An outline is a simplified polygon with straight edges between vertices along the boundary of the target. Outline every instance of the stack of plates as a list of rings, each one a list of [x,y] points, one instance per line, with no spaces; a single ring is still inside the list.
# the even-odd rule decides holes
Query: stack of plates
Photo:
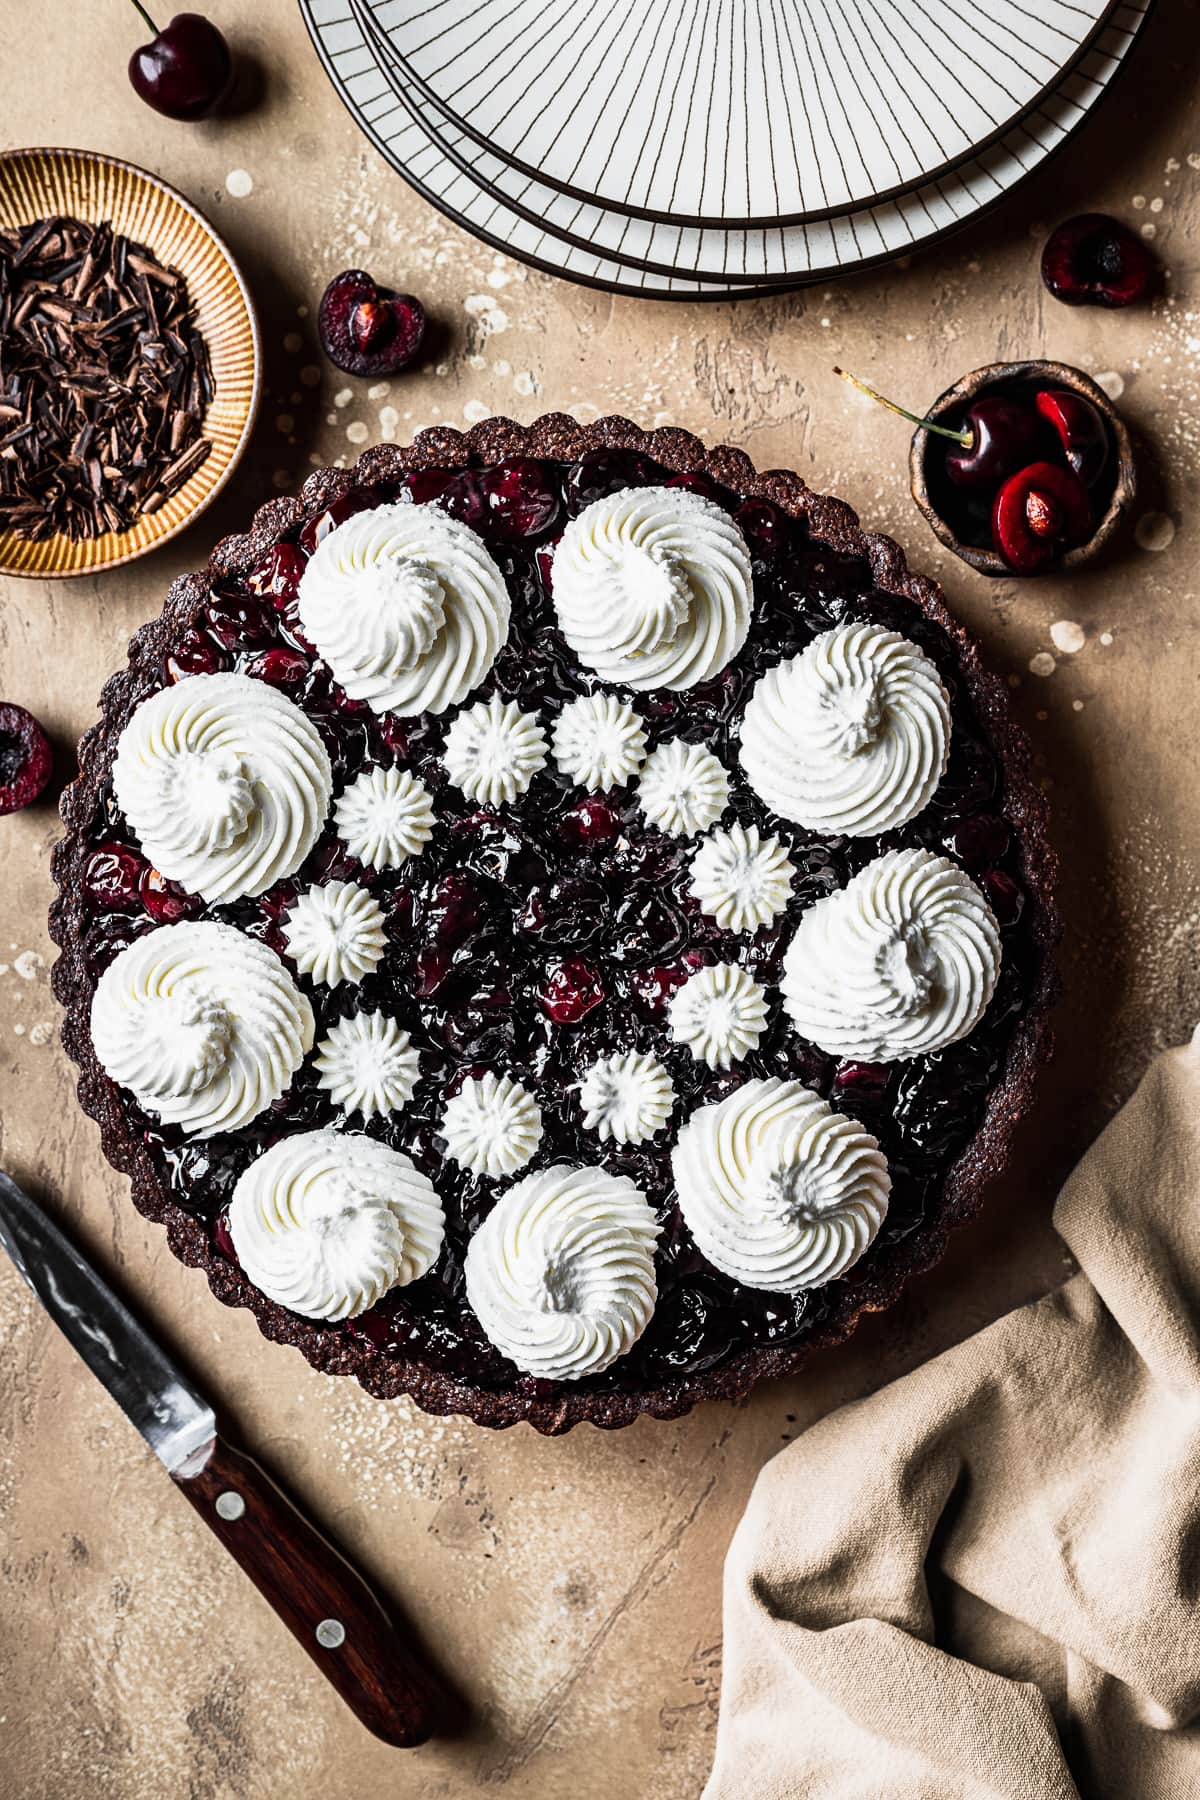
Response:
[[[377,148],[422,196],[475,235],[530,264],[593,286],[647,297],[712,298],[782,289],[847,273],[934,242],[989,207],[1044,163],[1097,105],[1144,23],[1150,0],[636,0],[300,0],[311,37],[341,98]]]

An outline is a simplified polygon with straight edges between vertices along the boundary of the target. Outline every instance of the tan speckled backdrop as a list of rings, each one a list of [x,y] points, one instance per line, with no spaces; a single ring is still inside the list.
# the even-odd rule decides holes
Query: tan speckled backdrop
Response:
[[[106,673],[169,583],[266,496],[375,438],[503,411],[523,420],[548,407],[680,423],[834,489],[903,542],[980,634],[1034,740],[1067,870],[1061,1050],[1011,1173],[941,1269],[840,1353],[735,1409],[709,1407],[678,1423],[543,1442],[523,1428],[501,1437],[371,1400],[261,1340],[249,1316],[225,1312],[134,1212],[75,1104],[48,983],[49,805],[0,822],[0,1162],[47,1199],[189,1354],[252,1442],[299,1487],[387,1588],[405,1597],[474,1703],[474,1725],[459,1741],[393,1753],[363,1735],[0,1264],[0,1800],[245,1800],[289,1794],[455,1800],[493,1786],[541,1800],[569,1793],[690,1800],[710,1759],[719,1674],[721,1554],[756,1470],[773,1449],[822,1412],[944,1346],[1062,1274],[1064,1257],[1045,1223],[1056,1181],[1158,1044],[1180,1036],[1200,1011],[1200,805],[1196,772],[1198,589],[1193,533],[1200,466],[1200,36],[1196,0],[1163,0],[1127,75],[1074,146],[998,213],[938,251],[873,276],[770,301],[709,308],[616,301],[527,272],[467,238],[418,201],[355,135],[286,0],[212,0],[211,11],[262,74],[259,97],[237,116],[193,128],[159,119],[133,97],[123,67],[142,30],[122,0],[0,0],[6,143],[81,143],[150,165],[206,210],[244,265],[266,327],[267,399],[244,470],[195,530],[136,568],[58,586],[13,581],[0,588],[0,694],[34,708],[54,732],[64,773]],[[1065,581],[986,583],[943,554],[906,497],[906,431],[833,378],[835,360],[919,403],[973,365],[1020,354],[1051,354],[1091,369],[1120,401],[1142,444],[1139,530],[1105,568]],[[340,379],[319,362],[311,321],[324,280],[350,263],[423,295],[436,321],[429,364],[379,390]],[[1035,269],[1046,226],[1095,205],[1116,210],[1152,235],[1171,274],[1167,298],[1124,315],[1062,309],[1044,294]]]

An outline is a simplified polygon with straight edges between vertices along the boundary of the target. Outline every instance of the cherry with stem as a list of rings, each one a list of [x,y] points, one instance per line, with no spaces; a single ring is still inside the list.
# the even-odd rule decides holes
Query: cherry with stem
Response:
[[[1036,411],[1002,395],[985,395],[966,406],[963,427],[955,428],[912,413],[845,370],[835,366],[834,372],[861,392],[914,425],[927,430],[956,446],[945,454],[945,471],[954,484],[968,491],[993,492],[999,484],[1036,455],[1041,434],[1041,423]]]

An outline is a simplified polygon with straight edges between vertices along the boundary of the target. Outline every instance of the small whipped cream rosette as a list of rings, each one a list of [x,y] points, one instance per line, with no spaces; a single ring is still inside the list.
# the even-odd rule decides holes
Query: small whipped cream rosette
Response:
[[[317,547],[301,578],[297,605],[302,628],[348,695],[366,701],[376,713],[441,713],[460,702],[485,678],[508,635],[511,609],[505,578],[476,532],[435,506],[395,503],[356,513],[329,532]]]
[[[257,895],[298,870],[322,831],[333,790],[330,762],[318,731],[302,710],[274,687],[239,673],[191,674],[150,696],[138,707],[122,730],[113,766],[113,787],[119,804],[150,862],[161,874],[215,904]]]
[[[446,1143],[448,1156],[468,1171],[495,1179],[508,1177],[527,1165],[540,1145],[543,1129],[541,1109],[526,1088],[511,1076],[486,1071],[480,1076],[466,1078],[456,1094],[447,1102],[440,1129]]]
[[[598,693],[578,697],[564,706],[554,724],[552,738],[553,755],[558,768],[568,779],[592,792],[607,792],[630,781],[646,758],[646,739],[641,716],[627,703],[610,694]]]
[[[742,648],[749,630],[753,599],[751,560],[742,532],[724,510],[706,498],[685,489],[656,486],[626,489],[595,501],[567,525],[553,558],[551,586],[560,629],[580,661],[610,683],[640,689],[689,689],[718,673]]]
[[[1000,931],[984,893],[955,863],[921,848],[891,851],[869,863],[846,887],[820,900],[802,915],[785,957],[782,989],[785,1008],[800,1035],[831,1055],[884,1062],[929,1053],[961,1039],[973,1029],[991,1000],[1001,965]]]
[[[364,1120],[402,1110],[411,1098],[419,1078],[420,1062],[409,1033],[390,1017],[377,1012],[359,1012],[337,1021],[318,1045],[313,1067],[319,1072],[319,1087],[329,1093],[333,1102],[347,1113],[359,1112]]]
[[[636,1144],[648,1140],[666,1125],[675,1106],[675,1090],[668,1071],[656,1057],[647,1053],[630,1051],[600,1058],[587,1069],[579,1090],[585,1128],[596,1132],[602,1142],[615,1141],[620,1144]]]
[[[560,1164],[524,1177],[503,1195],[469,1243],[465,1264],[466,1295],[491,1343],[525,1372],[544,1379],[570,1380],[601,1373],[632,1348],[650,1321],[657,1299],[654,1253],[660,1228],[645,1196],[629,1179],[598,1168],[578,1168]]]
[[[872,623],[842,625],[815,638],[802,654],[768,671],[757,681],[743,717],[740,757],[753,790],[780,816],[812,830],[855,836],[876,835],[911,821],[928,805],[947,763],[951,729],[949,700],[936,668],[923,651],[896,632]]]
[[[242,1128],[282,1096],[313,1043],[314,1021],[311,1007],[274,951],[227,924],[184,921],[152,929],[119,952],[98,981],[91,1004],[91,1035],[97,1058],[111,1078],[130,1091],[145,1110],[197,1139]]]
[[[704,912],[726,931],[751,932],[771,923],[786,908],[795,871],[783,845],[775,837],[762,837],[756,825],[745,827],[739,821],[726,830],[715,830],[702,841],[692,861],[689,887]]]
[[[442,759],[450,781],[468,797],[490,807],[510,803],[527,790],[536,774],[544,767],[548,756],[545,735],[537,715],[522,712],[514,701],[504,702],[497,694],[461,712],[448,727]]]
[[[718,822],[729,801],[729,778],[719,759],[703,745],[673,739],[657,746],[644,763],[637,791],[638,804],[647,821],[670,836],[690,836]]]
[[[756,1049],[768,1022],[766,991],[745,968],[731,962],[702,967],[682,985],[671,1000],[668,1017],[672,1039],[690,1049],[695,1060],[705,1062],[710,1069],[728,1069]]]
[[[886,1161],[873,1137],[800,1083],[773,1078],[748,1082],[721,1102],[699,1108],[683,1128],[673,1155],[673,1170],[681,1213],[701,1252],[724,1274],[753,1288],[792,1294],[834,1280],[852,1266],[872,1243],[886,1216],[891,1183]]]
[[[230,1235],[244,1274],[270,1299],[305,1317],[333,1321],[354,1317],[370,1308],[392,1287],[407,1286],[428,1272],[440,1252],[444,1231],[444,1211],[432,1183],[405,1154],[364,1135],[317,1129],[284,1137],[251,1163],[235,1185],[228,1216]]]
[[[330,986],[360,982],[377,968],[386,950],[385,918],[380,904],[370,892],[353,882],[334,880],[300,893],[283,917],[282,929],[288,952],[300,972]]]
[[[364,769],[339,797],[333,813],[338,836],[352,856],[371,869],[395,869],[422,853],[433,834],[435,819],[430,795],[422,782],[405,769],[374,767]]]

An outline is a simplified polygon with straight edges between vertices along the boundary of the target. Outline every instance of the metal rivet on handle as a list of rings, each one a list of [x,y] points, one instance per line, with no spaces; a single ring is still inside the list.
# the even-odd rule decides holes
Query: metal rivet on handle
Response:
[[[242,1518],[246,1510],[245,1500],[239,1493],[231,1490],[220,1493],[216,1499],[215,1506],[218,1515],[227,1522],[234,1522]]]
[[[341,1622],[335,1619],[324,1619],[317,1625],[315,1635],[319,1644],[326,1649],[336,1649],[341,1647],[345,1640],[346,1634],[345,1628]]]

